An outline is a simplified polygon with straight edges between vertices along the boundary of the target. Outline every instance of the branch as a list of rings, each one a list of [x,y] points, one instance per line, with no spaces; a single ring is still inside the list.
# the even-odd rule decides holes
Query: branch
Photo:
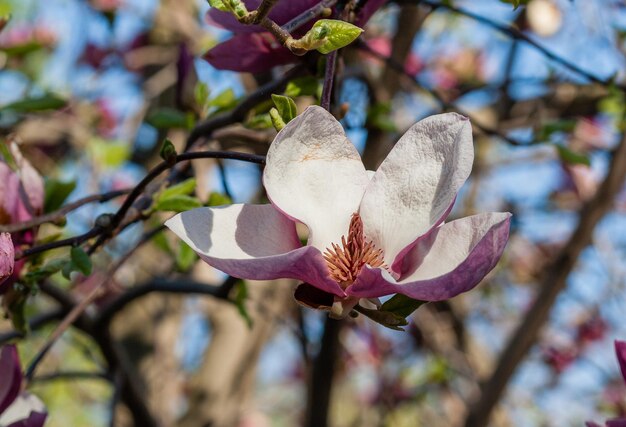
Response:
[[[339,338],[342,322],[328,317],[325,322],[325,327],[319,352],[314,362],[312,371],[309,374],[309,388],[308,392],[305,425],[307,427],[327,427],[330,402],[331,390],[334,377],[336,360],[339,354],[340,346]]]
[[[12,233],[26,230],[45,223],[55,223],[69,213],[87,204],[95,202],[103,203],[131,192],[131,189],[124,189],[100,194],[93,195],[82,198],[74,202],[70,203],[55,211],[47,214],[32,218],[31,220],[5,225],[0,225],[0,232],[5,232]]]
[[[133,287],[121,295],[103,308],[94,321],[94,328],[101,330],[106,329],[116,314],[121,311],[129,304],[142,297],[151,293],[156,292],[175,294],[185,294],[208,295],[220,299],[226,300],[230,291],[238,279],[230,276],[219,286],[192,281],[179,279],[171,280],[156,278],[142,285]]]
[[[56,241],[26,249],[16,253],[15,258],[16,260],[53,249],[68,246],[77,246],[96,236],[100,236],[98,240],[89,250],[90,254],[113,233],[123,220],[126,214],[136,200],[140,196],[151,181],[170,168],[175,164],[185,161],[208,158],[219,159],[232,159],[260,164],[264,164],[265,158],[264,156],[236,152],[218,151],[206,151],[200,152],[184,153],[176,156],[173,163],[163,161],[153,168],[144,178],[130,193],[120,208],[106,226],[97,223],[92,229],[85,233],[71,238]]]
[[[442,109],[447,109],[454,110],[468,117],[472,120],[472,125],[479,130],[489,136],[496,137],[514,146],[523,145],[528,145],[507,136],[495,129],[483,125],[476,121],[471,114],[455,105],[447,102],[434,90],[424,87],[417,82],[414,75],[406,71],[404,66],[392,58],[379,53],[370,48],[369,46],[357,39],[356,45],[358,48],[379,59],[385,62],[387,66],[395,70],[411,80],[411,82],[418,87],[426,91],[440,104]]]
[[[531,46],[547,57],[588,80],[605,86],[614,83],[610,80],[604,80],[584,70],[573,63],[561,57],[538,43],[518,29],[510,25],[505,25],[497,23],[486,17],[478,15],[462,8],[456,7],[448,2],[440,2],[429,0],[395,0],[399,3],[421,3],[436,8],[444,8],[474,20],[488,26],[513,39],[522,41]],[[617,85],[621,90],[626,90],[626,86],[622,85]]]
[[[566,286],[568,277],[575,266],[579,256],[583,250],[590,242],[596,225],[610,211],[614,199],[620,190],[626,177],[626,133],[613,154],[608,174],[593,198],[584,206],[576,229],[553,263],[544,272],[540,285],[540,291],[533,304],[514,333],[502,354],[495,370],[483,387],[480,399],[471,409],[464,427],[482,427],[488,424],[489,416],[502,395],[511,377],[537,339],[541,328],[548,320],[551,309],[560,293]]]

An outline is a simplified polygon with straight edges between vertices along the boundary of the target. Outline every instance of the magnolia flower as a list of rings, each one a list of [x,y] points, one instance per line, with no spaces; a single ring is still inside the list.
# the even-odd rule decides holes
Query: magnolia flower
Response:
[[[8,224],[26,221],[42,212],[44,201],[44,185],[41,176],[21,154],[16,144],[12,142],[7,148],[11,159],[4,159],[0,154],[0,224]],[[14,278],[24,264],[23,260],[14,264],[14,250],[13,245],[32,245],[34,238],[34,234],[31,230],[9,236],[5,233],[0,234],[0,294],[4,293],[10,286],[12,279],[6,279],[6,273],[12,269]]]
[[[258,280],[293,278],[307,283],[328,294],[349,308],[361,298],[372,298],[399,293],[418,300],[431,301],[447,299],[471,289],[497,264],[508,238],[510,213],[486,213],[443,223],[451,209],[458,191],[470,173],[474,156],[471,128],[468,118],[452,113],[429,117],[410,127],[375,173],[366,170],[357,151],[346,137],[340,124],[324,109],[313,105],[279,132],[268,151],[262,180],[271,204],[263,205],[234,204],[227,206],[194,209],[177,215],[166,222],[167,226],[186,242],[209,264],[235,277]],[[308,244],[303,247],[296,233],[295,222],[304,223],[309,229]]]
[[[626,383],[626,341],[621,341],[615,340],[615,349],[616,353],[622,376]],[[605,427],[626,427],[626,418],[619,418],[606,421]],[[591,421],[586,422],[586,427],[601,427],[601,425]]]
[[[40,427],[44,424],[47,414],[44,405],[38,398],[31,394],[21,391],[23,378],[16,346],[12,345],[8,345],[0,349],[0,388],[0,427]]]
[[[207,14],[206,19],[209,24],[228,30],[234,33],[233,37],[217,45],[207,52],[203,57],[208,62],[216,68],[241,72],[250,72],[255,73],[267,71],[276,66],[296,62],[300,59],[278,42],[274,36],[259,25],[246,25],[239,23],[231,13],[221,11],[212,7]],[[321,0],[284,0],[276,3],[269,13],[268,17],[281,26],[320,3]],[[356,26],[364,26],[374,12],[384,4],[385,0],[368,0],[358,13],[354,21]],[[311,20],[293,32],[293,36],[298,38],[304,35],[312,26],[315,20]],[[244,0],[243,2],[249,11],[255,10],[260,4],[262,0]]]
[[[0,233],[0,285],[9,277],[13,274],[14,266],[14,249],[11,237],[9,233]]]

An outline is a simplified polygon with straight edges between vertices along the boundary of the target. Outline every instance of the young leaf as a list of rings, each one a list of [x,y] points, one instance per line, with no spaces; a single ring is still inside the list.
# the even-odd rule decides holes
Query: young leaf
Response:
[[[237,100],[235,94],[233,90],[229,88],[220,93],[208,102],[207,105],[209,107],[217,107],[218,110],[228,109],[236,105]]]
[[[89,141],[89,145],[88,147],[95,161],[102,166],[109,168],[116,168],[122,165],[130,156],[130,147],[125,141],[119,140],[108,140],[100,138],[93,138]]]
[[[567,147],[555,144],[559,156],[564,163],[572,165],[579,164],[590,166],[591,164],[589,157],[583,154],[578,153],[573,151]]]
[[[177,196],[183,195],[187,195],[191,194],[195,190],[196,184],[196,178],[189,178],[189,179],[165,189],[158,195],[157,200],[161,201]]]
[[[230,10],[224,3],[222,0],[208,0],[209,5],[212,7],[222,11],[229,12]]]
[[[179,248],[179,251],[176,257],[176,265],[179,270],[183,272],[187,271],[194,264],[197,259],[196,253],[185,243],[181,240]]]
[[[309,31],[298,42],[307,50],[317,49],[320,53],[327,54],[333,51],[344,47],[353,42],[364,30],[352,24],[338,20],[322,19],[317,21]]]
[[[76,182],[74,181],[65,182],[54,179],[46,179],[44,186],[45,190],[44,207],[44,212],[47,213],[54,211],[61,207],[64,202],[76,187]]]
[[[178,195],[164,200],[160,200],[155,203],[154,209],[160,211],[168,211],[181,212],[200,207],[202,206],[202,203],[196,198],[184,195]]]
[[[170,140],[166,139],[163,144],[160,150],[160,154],[161,158],[169,164],[173,165],[175,162],[177,154],[176,149],[173,144]]]
[[[61,98],[51,94],[40,97],[32,98],[28,98],[11,103],[0,108],[1,111],[8,110],[18,113],[27,113],[51,110],[57,110],[64,107],[67,103],[67,101]]]
[[[193,116],[187,113],[171,108],[161,108],[155,110],[146,117],[146,122],[158,129],[168,129],[172,128],[189,129],[193,126],[194,123]]]
[[[416,300],[401,294],[397,294],[388,300],[380,307],[380,311],[384,311],[392,313],[402,317],[402,318],[406,318],[422,305],[426,303],[425,301]]]
[[[209,196],[208,202],[207,205],[210,206],[220,206],[225,205],[232,204],[232,200],[226,195],[218,192],[211,192]]]
[[[234,302],[237,307],[240,314],[246,322],[249,328],[252,328],[253,322],[249,314],[245,305],[245,302],[247,298],[247,286],[245,281],[241,280],[237,282],[235,289],[235,295]]]
[[[271,108],[269,112],[270,117],[272,124],[276,130],[276,131],[280,131],[282,129],[286,126],[286,124],[280,114],[276,108]]]
[[[408,323],[405,317],[389,311],[377,310],[370,309],[356,305],[355,310],[376,322],[388,328],[395,330],[401,331],[403,330],[402,326],[406,326]]]
[[[271,96],[272,100],[276,106],[278,113],[282,119],[285,124],[289,122],[296,117],[297,113],[297,109],[294,100],[287,96],[284,96],[272,94]]]
[[[313,96],[317,94],[319,84],[319,80],[317,78],[310,76],[304,77],[299,77],[292,80],[288,83],[285,92],[286,96],[294,98],[300,96]]]
[[[74,269],[82,273],[83,275],[88,276],[92,273],[92,264],[89,256],[82,248],[78,247],[72,247],[70,254],[71,259]]]

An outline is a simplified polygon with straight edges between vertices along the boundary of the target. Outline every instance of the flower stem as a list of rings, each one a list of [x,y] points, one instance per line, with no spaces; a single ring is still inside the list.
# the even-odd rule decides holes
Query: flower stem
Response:
[[[325,70],[324,82],[320,104],[323,109],[330,110],[330,107],[332,95],[332,91],[334,80],[334,76],[336,67],[337,55],[337,51],[332,51],[327,56],[327,60]]]

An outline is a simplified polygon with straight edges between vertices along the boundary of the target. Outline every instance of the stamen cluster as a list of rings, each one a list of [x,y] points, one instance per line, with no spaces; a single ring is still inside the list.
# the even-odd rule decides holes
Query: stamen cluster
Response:
[[[372,267],[384,267],[383,255],[382,250],[376,248],[372,242],[365,239],[363,231],[363,223],[359,214],[355,212],[352,216],[349,228],[348,237],[342,236],[341,241],[341,245],[332,243],[332,248],[327,248],[323,255],[325,259],[332,278],[338,282],[343,287],[347,287],[355,281],[362,267],[367,264]]]

